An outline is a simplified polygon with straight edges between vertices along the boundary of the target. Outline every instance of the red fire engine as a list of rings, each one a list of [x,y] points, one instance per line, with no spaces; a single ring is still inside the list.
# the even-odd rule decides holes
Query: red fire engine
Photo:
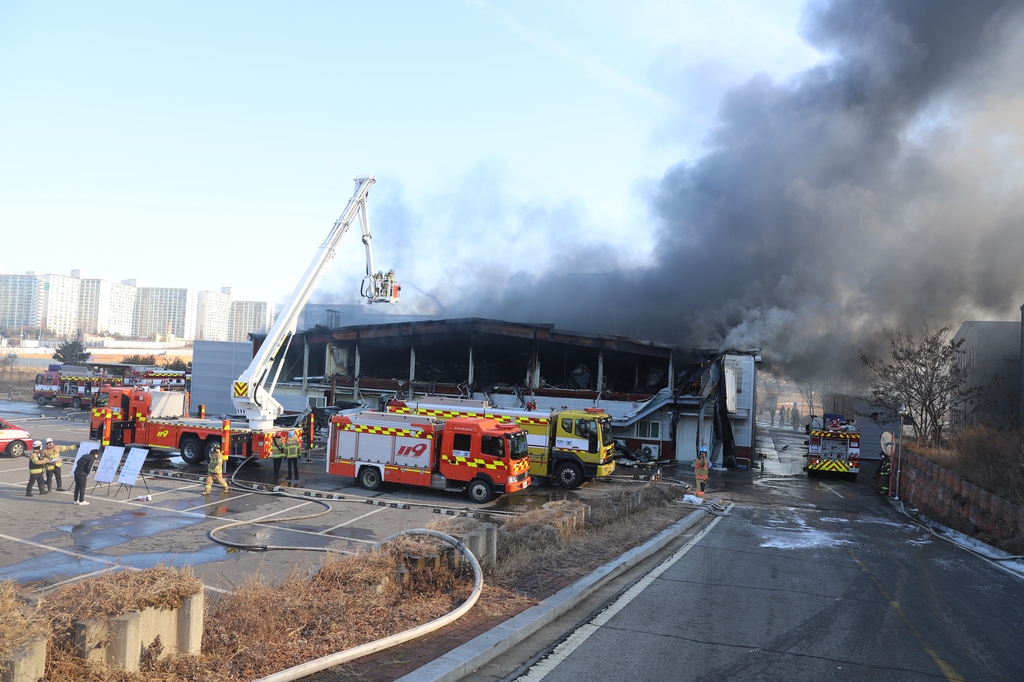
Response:
[[[36,375],[33,399],[41,406],[51,403],[56,405],[80,408],[91,404],[95,395],[102,386],[120,385],[122,381],[121,377],[107,376],[93,372],[84,367],[52,364],[47,371]]]
[[[490,418],[455,418],[445,421],[428,417],[364,411],[352,416],[338,415],[332,418],[328,442],[328,473],[357,478],[362,487],[376,491],[384,482],[405,484],[449,491],[465,491],[472,502],[481,503],[489,501],[493,495],[513,492],[529,487],[531,480],[529,474],[530,461],[525,431],[514,424],[504,424]]]
[[[855,480],[859,472],[860,450],[860,436],[855,426],[847,423],[842,415],[834,414],[823,415],[822,427],[810,430],[807,471],[809,477],[817,475],[821,472],[837,472]]]

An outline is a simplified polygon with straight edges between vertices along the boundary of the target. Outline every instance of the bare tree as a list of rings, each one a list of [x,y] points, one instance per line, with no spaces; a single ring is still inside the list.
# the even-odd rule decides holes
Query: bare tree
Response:
[[[825,399],[828,394],[847,393],[853,388],[854,384],[850,379],[840,374],[831,373],[821,375],[805,381],[797,383],[799,393],[809,406],[810,414],[820,416],[826,411]]]
[[[942,442],[945,425],[954,406],[964,406],[969,413],[975,411],[983,405],[988,385],[972,386],[968,382],[970,368],[960,361],[963,339],[950,339],[948,326],[933,332],[925,324],[919,341],[911,334],[894,327],[882,328],[888,347],[889,359],[872,356],[861,350],[858,354],[871,383],[870,390],[872,407],[878,411],[876,419],[879,423],[891,423],[898,420],[901,408],[905,407],[915,423],[918,437],[924,439],[926,444],[937,445]]]

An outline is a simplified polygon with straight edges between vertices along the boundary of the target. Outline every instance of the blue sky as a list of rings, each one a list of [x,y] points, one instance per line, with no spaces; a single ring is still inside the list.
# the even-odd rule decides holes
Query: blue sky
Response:
[[[351,194],[354,175],[376,174],[370,209],[377,266],[396,267],[400,279],[445,299],[461,284],[452,272],[541,272],[554,267],[595,273],[614,265],[646,262],[656,224],[648,202],[650,189],[672,165],[699,157],[722,93],[760,72],[780,81],[823,58],[799,38],[801,2],[741,0],[708,2],[376,2],[216,3],[0,2],[0,227],[5,235],[0,267],[4,273],[85,271],[88,276],[117,280],[134,276],[142,286],[232,287],[237,298],[284,301]],[[349,234],[316,297],[354,303],[364,264],[358,237]],[[574,241],[607,255],[569,264],[559,251]],[[398,311],[427,311],[431,302],[410,287]]]

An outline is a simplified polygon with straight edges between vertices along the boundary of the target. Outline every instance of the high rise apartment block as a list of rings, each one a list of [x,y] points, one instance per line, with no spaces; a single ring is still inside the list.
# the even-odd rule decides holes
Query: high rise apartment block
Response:
[[[200,291],[184,288],[138,287],[134,279],[119,282],[83,277],[81,271],[73,270],[70,277],[56,274],[0,274],[0,328],[17,327],[41,327],[59,336],[71,338],[80,332],[92,334],[114,334],[129,337],[196,339],[223,341],[248,339],[248,332],[267,331],[273,321],[273,307],[266,302],[232,301],[230,288],[223,288],[220,292]]]

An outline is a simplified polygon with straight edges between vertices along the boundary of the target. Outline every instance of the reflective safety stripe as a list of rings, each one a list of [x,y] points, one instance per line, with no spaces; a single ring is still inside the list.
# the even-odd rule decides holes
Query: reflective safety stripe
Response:
[[[515,416],[492,412],[479,412],[463,410],[417,408],[415,414],[422,416],[426,416],[444,419],[465,417],[480,418],[491,418],[503,423],[532,424],[549,424],[549,418],[541,416],[533,417]],[[412,409],[407,406],[390,408],[391,413],[404,414],[412,414]]]
[[[341,426],[339,430],[352,432],[418,438],[432,440],[433,434],[422,430],[366,425],[348,423]]]
[[[248,382],[234,382],[234,397],[244,397],[248,395]]]
[[[839,460],[821,460],[817,462],[811,462],[807,465],[809,470],[835,471],[840,472],[847,472],[854,468]]]
[[[473,468],[485,468],[494,470],[501,468],[506,468],[506,464],[500,460],[496,460],[488,461],[481,458],[474,458],[451,456],[443,454],[441,459],[454,465],[464,465]]]

